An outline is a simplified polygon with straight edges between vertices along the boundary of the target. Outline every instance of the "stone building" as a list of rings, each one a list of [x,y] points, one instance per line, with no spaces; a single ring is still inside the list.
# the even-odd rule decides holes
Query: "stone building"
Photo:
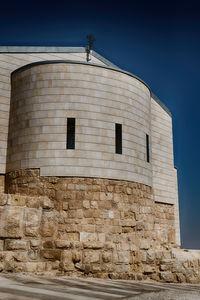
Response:
[[[1,258],[0,271],[49,272],[103,277],[165,280],[170,281],[188,281],[188,276],[179,270],[173,272],[173,258],[179,254],[180,238],[177,181],[177,172],[174,166],[172,128],[172,117],[170,112],[152,92],[149,86],[136,76],[119,68],[95,52],[91,53],[90,62],[86,61],[85,48],[53,47],[0,47],[0,196],[0,240]],[[194,262],[198,261],[194,254]],[[181,268],[189,269],[181,264]]]

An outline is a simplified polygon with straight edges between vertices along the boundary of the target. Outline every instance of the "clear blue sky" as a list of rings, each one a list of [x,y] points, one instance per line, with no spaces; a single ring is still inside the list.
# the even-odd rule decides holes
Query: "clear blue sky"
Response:
[[[179,194],[181,226],[182,246],[186,248],[200,248],[200,135],[199,131],[200,97],[200,10],[197,1],[158,1],[107,1],[78,1],[39,1],[34,1],[2,1],[0,8],[0,45],[34,45],[85,46],[86,41],[85,36],[89,33],[93,33],[97,40],[94,47],[96,51],[120,67],[140,77],[149,84],[152,90],[167,106],[172,111],[174,130],[175,164],[178,168]]]

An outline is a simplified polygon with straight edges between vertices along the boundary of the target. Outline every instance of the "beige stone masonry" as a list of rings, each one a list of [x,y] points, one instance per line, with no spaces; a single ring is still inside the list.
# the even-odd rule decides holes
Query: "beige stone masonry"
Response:
[[[30,63],[48,60],[68,60],[81,61],[86,62],[86,53],[0,53],[0,172],[5,174],[6,170],[6,161],[7,141],[8,137],[9,115],[10,103],[11,85],[10,83],[11,73],[15,70],[21,67]],[[101,65],[104,65],[104,63],[98,59],[91,55],[91,62]]]
[[[193,252],[186,252],[176,248],[175,231],[174,205],[163,203],[158,203],[154,201],[152,188],[142,184],[125,181],[89,178],[39,177],[39,170],[20,170],[8,173],[6,177],[6,189],[11,194],[0,194],[0,221],[1,225],[0,234],[0,270],[4,272],[19,272],[40,273],[50,272],[55,275],[63,275],[90,276],[103,278],[134,279],[149,279],[167,282],[189,282],[193,283],[200,282],[200,258],[199,251]]]
[[[8,141],[7,172],[18,169],[39,168],[41,176],[64,176],[91,177],[115,179],[122,179],[141,183],[152,186],[152,172],[151,165],[146,160],[146,134],[150,134],[150,110],[151,106],[149,89],[137,79],[114,70],[102,68],[95,66],[67,63],[35,65],[29,68],[15,72],[12,76],[12,87],[9,134]],[[67,118],[76,118],[75,150],[66,149]],[[115,154],[115,123],[122,123],[123,145],[123,155]]]
[[[5,175],[0,175],[0,193],[3,193],[5,189]]]

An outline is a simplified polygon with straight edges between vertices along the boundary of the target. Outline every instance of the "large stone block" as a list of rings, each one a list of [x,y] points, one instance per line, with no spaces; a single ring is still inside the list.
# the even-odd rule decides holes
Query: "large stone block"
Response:
[[[11,197],[9,199],[9,205],[16,206],[25,206],[26,200],[26,196],[25,196],[18,194],[13,194],[15,195],[11,195]]]
[[[93,250],[86,250],[84,251],[83,260],[84,264],[99,263],[100,263],[100,252],[97,250],[93,251],[95,250],[91,251]]]
[[[160,275],[161,280],[165,281],[166,282],[174,282],[175,280],[175,275],[169,271],[164,271],[166,272],[161,272]]]
[[[37,209],[31,208],[26,208],[25,211],[25,230],[24,232],[26,236],[34,237],[38,237],[39,236],[39,232],[40,228],[41,220],[42,211]]]
[[[55,247],[61,249],[66,249],[74,247],[73,246],[72,242],[64,240],[56,240],[55,243]]]
[[[8,194],[1,193],[1,190],[0,192],[0,205],[3,206],[7,204],[8,198]]]
[[[84,242],[83,244],[83,248],[86,249],[100,249],[104,247],[104,243],[103,243],[99,241],[87,241],[89,242]]]
[[[41,250],[41,256],[46,259],[55,261],[56,260],[60,260],[61,258],[61,251],[59,250],[49,249],[47,250],[46,248],[45,250]]]
[[[27,250],[28,242],[29,241],[21,240],[6,240],[5,243],[5,249],[8,250]]]
[[[57,230],[58,216],[56,212],[57,211],[43,211],[42,215],[41,224],[41,235],[44,237],[53,237]]]
[[[83,242],[91,242],[98,241],[98,234],[96,233],[80,232],[80,241]]]
[[[1,223],[0,230],[0,237],[7,238],[11,237],[14,238],[21,238],[23,235],[23,222],[24,208],[22,207],[10,207],[4,206],[6,207],[0,208],[0,225]]]
[[[0,193],[3,193],[5,188],[5,176],[4,175],[0,175]]]
[[[40,202],[40,206],[41,204],[42,208],[47,209],[52,209],[54,206],[54,204],[52,200],[51,200],[46,196],[40,196],[39,198]]]
[[[64,250],[62,253],[62,263],[61,265],[63,270],[66,271],[70,271],[74,270],[73,255],[72,251],[70,250]]]

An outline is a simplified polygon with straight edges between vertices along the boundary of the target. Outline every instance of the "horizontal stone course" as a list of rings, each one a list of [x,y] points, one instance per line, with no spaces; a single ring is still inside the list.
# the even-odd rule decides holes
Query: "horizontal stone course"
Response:
[[[11,72],[15,70],[20,67],[33,62],[44,60],[52,60],[67,59],[85,61],[85,53],[28,53],[24,54],[20,53],[0,53],[0,113],[0,125],[4,126],[3,129],[3,136],[0,132],[0,149],[7,149],[8,128],[8,124],[9,114],[8,114],[10,103],[10,89],[11,83],[10,85]],[[6,166],[6,154],[0,154],[0,173],[5,174]],[[100,60],[92,56],[91,55],[92,62],[97,64],[104,65]],[[1,159],[3,159],[3,163],[1,163]]]
[[[150,132],[150,96],[149,89],[137,79],[113,70],[105,69],[93,66],[60,63],[56,64],[35,65],[31,68],[20,70],[12,75],[12,98],[8,152],[7,168],[9,171],[22,168],[40,168],[42,176],[83,176],[132,180],[152,186],[152,174],[151,165],[146,162],[145,134]],[[66,151],[66,117],[76,117],[76,151]],[[123,123],[123,156],[115,155],[115,123]],[[47,79],[50,73],[52,79]],[[41,119],[43,124],[39,125]],[[77,79],[72,79],[73,75]],[[16,115],[21,116],[16,119]],[[12,148],[12,144],[17,145]],[[104,126],[100,127],[102,122]],[[44,103],[41,99],[45,99]]]

